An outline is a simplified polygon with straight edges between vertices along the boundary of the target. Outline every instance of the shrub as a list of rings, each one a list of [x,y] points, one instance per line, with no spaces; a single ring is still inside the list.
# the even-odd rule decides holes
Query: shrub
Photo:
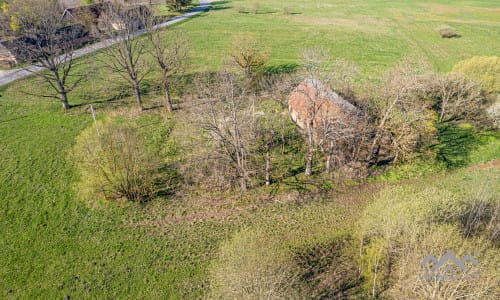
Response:
[[[493,242],[500,242],[500,202],[495,195],[493,186],[491,182],[484,182],[479,185],[471,186],[467,194],[467,200],[460,213],[459,219],[461,227],[461,233],[466,237],[476,236],[482,233]]]
[[[316,244],[307,244],[307,247],[296,253],[295,260],[301,271],[301,281],[304,287],[302,289],[307,296],[307,299],[352,299],[359,298],[361,279],[355,258],[357,252],[353,248],[349,236],[339,236],[339,237],[327,242]]]
[[[222,244],[219,253],[219,257],[211,267],[211,298],[216,299],[301,299],[300,295],[293,287],[297,271],[290,256],[277,241],[264,231],[247,229],[239,232],[229,241]]]
[[[500,57],[496,56],[475,56],[469,59],[465,60],[458,63],[453,67],[452,72],[456,73],[460,73],[472,79],[479,81],[486,90],[490,92],[500,92]]]
[[[83,198],[90,200],[102,197],[108,200],[126,199],[130,201],[143,202],[155,196],[157,189],[155,184],[158,178],[158,171],[160,164],[156,157],[149,152],[142,137],[134,126],[128,123],[112,120],[105,122],[97,122],[97,129],[93,126],[83,131],[77,139],[72,155],[81,176],[81,180],[77,187],[79,193]]]
[[[455,28],[446,25],[442,25],[436,29],[442,38],[452,38],[459,37],[459,35],[456,30]]]
[[[497,169],[480,173],[463,173],[445,179],[443,183],[433,184],[402,186],[389,188],[379,194],[374,202],[365,209],[365,214],[359,223],[361,250],[360,264],[365,281],[365,287],[374,296],[380,296],[398,299],[425,299],[435,295],[436,299],[449,299],[453,290],[457,298],[467,295],[478,295],[477,298],[489,298],[494,294],[495,278],[495,271],[499,266],[498,261],[494,258],[500,254],[495,246],[498,242],[498,229],[499,197],[495,179],[499,177]],[[481,265],[481,273],[478,280],[430,280],[417,276],[426,270],[421,269],[421,260],[429,254],[439,257],[449,250],[454,251],[460,258],[469,253],[473,255],[477,260],[487,262],[486,266]],[[459,273],[460,277],[470,275],[469,273]]]
[[[495,299],[495,288],[498,284],[496,272],[498,251],[493,249],[492,245],[482,238],[464,239],[454,226],[443,225],[433,228],[401,250],[400,254],[392,266],[393,282],[385,293],[391,299]],[[465,255],[470,254],[480,263],[479,267],[469,265],[469,269],[463,273],[459,272],[451,273],[460,277],[452,279],[435,279],[424,274],[434,274],[427,265],[422,265],[422,259],[428,255],[432,255],[439,259],[444,254],[451,249],[458,259],[462,259]]]

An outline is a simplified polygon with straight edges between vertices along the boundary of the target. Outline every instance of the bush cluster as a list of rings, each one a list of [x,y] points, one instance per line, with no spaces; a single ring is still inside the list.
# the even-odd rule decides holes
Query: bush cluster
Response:
[[[84,130],[77,139],[73,150],[72,157],[75,161],[81,177],[77,190],[84,199],[91,200],[97,199],[102,197],[108,200],[124,199],[136,202],[143,202],[154,197],[157,192],[158,172],[161,166],[159,159],[147,148],[143,137],[129,121],[110,120],[105,122],[99,122],[95,125]]]
[[[458,63],[453,67],[452,72],[456,73],[460,73],[472,79],[479,81],[487,91],[492,93],[496,92],[496,93],[500,92],[500,57],[496,56],[476,56],[462,61]]]
[[[497,169],[479,174],[463,174],[447,180],[442,184],[427,184],[423,186],[402,186],[386,189],[376,197],[376,201],[365,209],[365,213],[359,224],[361,247],[360,265],[365,279],[365,289],[374,297],[387,297],[395,299],[419,299],[430,298],[433,294],[440,299],[448,299],[456,296],[475,295],[479,298],[490,298],[495,294],[495,271],[499,266],[495,257],[499,256],[498,244],[500,240],[498,234],[500,223],[498,215],[500,211],[499,190],[495,190],[494,181],[499,175]],[[417,276],[426,270],[420,261],[430,253],[438,258],[451,249],[460,258],[467,254],[475,255],[477,260],[485,263],[481,265],[481,272],[477,280],[463,280],[467,274],[461,274],[464,278],[452,281],[446,280],[434,280]]]
[[[299,292],[293,288],[293,284],[297,279],[297,270],[291,259],[290,255],[277,240],[264,231],[247,229],[239,232],[230,240],[222,244],[218,258],[211,268],[211,298],[216,299],[302,299]]]

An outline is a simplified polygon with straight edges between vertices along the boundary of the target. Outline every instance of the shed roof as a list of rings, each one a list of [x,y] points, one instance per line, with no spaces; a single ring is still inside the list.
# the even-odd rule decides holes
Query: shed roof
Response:
[[[319,80],[312,78],[308,78],[300,83],[292,92],[288,99],[289,111],[292,118],[302,129],[311,115],[312,115],[311,110],[316,110],[313,112],[315,118],[318,119],[326,117],[332,117],[340,113],[350,115],[354,115],[358,113],[359,109],[339,95],[331,90],[328,86],[322,84]]]

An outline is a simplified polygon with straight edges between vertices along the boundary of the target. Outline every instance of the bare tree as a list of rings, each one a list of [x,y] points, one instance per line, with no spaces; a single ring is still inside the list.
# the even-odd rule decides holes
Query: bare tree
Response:
[[[147,39],[138,37],[137,31],[144,26],[151,12],[144,6],[137,6],[131,7],[118,2],[113,2],[107,5],[107,10],[100,19],[101,26],[104,32],[104,37],[109,39],[110,44],[104,53],[102,62],[107,68],[121,76],[130,86],[135,97],[140,110],[144,110],[140,88],[140,84],[151,69],[145,57],[147,53]]]
[[[320,82],[320,78],[324,78],[325,71],[325,67],[329,58],[327,52],[321,48],[316,49],[308,49],[302,52],[302,66],[306,83],[303,87],[298,88],[298,92],[303,94],[307,99],[307,112],[305,130],[307,149],[305,175],[309,177],[312,173],[312,169],[313,157],[316,146],[314,138],[315,134],[315,128],[317,116],[323,105],[321,94],[323,87]]]
[[[336,58],[333,62],[331,69],[331,74],[330,83],[333,89],[340,94],[345,97],[350,98],[354,98],[353,89],[354,85],[354,81],[359,77],[360,71],[359,67],[354,63],[349,61],[344,58]]]
[[[302,54],[303,84],[299,85],[298,92],[304,95],[307,101],[307,112],[305,128],[304,128],[307,146],[306,166],[305,175],[311,175],[313,158],[314,151],[319,147],[321,151],[325,154],[327,170],[329,172],[331,168],[334,150],[339,148],[340,140],[346,141],[355,136],[353,124],[348,119],[359,112],[354,106],[337,95],[330,90],[330,86],[336,87],[336,90],[343,91],[350,89],[353,78],[357,71],[355,66],[344,59],[337,59],[332,63],[333,69],[330,65],[330,58],[326,50],[322,48],[313,48],[305,50]],[[338,110],[334,111],[328,107],[333,98],[339,99],[338,103],[334,105]],[[352,70],[348,70],[351,66]]]
[[[172,41],[169,40],[170,34],[170,30],[161,30],[156,25],[153,17],[149,17],[146,23],[146,27],[149,33],[148,36],[150,42],[153,48],[153,55],[157,64],[161,70],[161,77],[162,85],[165,95],[165,106],[169,112],[173,111],[171,95],[171,85],[172,77],[180,74],[187,69],[190,57],[188,41],[179,33],[175,34]]]
[[[288,117],[283,116],[280,110],[280,106],[272,105],[259,105],[254,121],[255,123],[253,133],[254,140],[250,143],[256,146],[253,152],[254,155],[259,157],[263,156],[264,166],[265,185],[270,185],[272,181],[272,153],[274,149],[278,148],[286,142],[284,141],[285,129],[282,123],[289,122]]]
[[[88,33],[80,26],[68,24],[62,20],[62,11],[56,1],[28,0],[30,1],[22,3],[15,1],[9,10],[16,25],[16,32],[20,37],[12,42],[19,60],[33,64],[25,69],[47,82],[60,100],[64,109],[69,109],[68,95],[80,82],[85,77],[74,72],[75,63],[74,56],[74,49]]]
[[[231,54],[234,61],[237,65],[243,69],[245,76],[246,80],[254,80],[259,73],[267,62],[269,58],[267,53],[263,51],[261,47],[255,38],[251,35],[243,35],[241,36],[237,36],[233,41],[233,50]]]
[[[369,153],[368,165],[376,164],[380,148],[380,143],[385,133],[389,131],[388,121],[390,120],[395,110],[402,108],[410,101],[417,90],[418,80],[416,69],[401,62],[388,75],[385,85],[383,99],[380,104],[379,113],[377,117],[376,126],[373,139],[370,148]]]
[[[263,76],[260,85],[262,89],[261,94],[262,97],[266,97],[271,99],[281,107],[284,109],[288,106],[286,101],[288,96],[295,86],[297,86],[299,82],[294,74],[288,74],[272,74],[267,76]]]
[[[372,141],[369,150],[368,167],[378,163],[381,148],[385,147],[392,157],[391,160],[396,161],[401,157],[409,157],[418,147],[422,148],[432,140],[435,135],[435,130],[431,108],[431,103],[422,96],[423,86],[422,77],[418,75],[419,68],[405,62],[400,62],[388,75],[385,85],[382,99],[379,103],[375,124],[375,128]]]
[[[438,102],[437,103],[439,110],[439,123],[464,120],[465,119],[470,120],[479,119],[484,111],[485,98],[482,94],[480,86],[476,83],[459,74],[450,74],[446,75],[440,75],[432,76],[429,83],[430,87],[435,90]]]
[[[197,80],[198,88],[203,105],[199,106],[200,120],[200,126],[205,132],[209,142],[214,146],[214,150],[229,164],[235,169],[239,180],[239,184],[241,191],[247,191],[250,172],[248,165],[249,152],[250,146],[248,141],[251,140],[252,116],[246,100],[246,93],[241,83],[235,75],[227,72],[221,72],[212,77]]]
[[[326,173],[330,173],[333,166],[339,166],[352,161],[356,160],[356,155],[359,144],[359,139],[356,138],[362,133],[358,122],[362,120],[357,116],[336,113],[335,115],[330,116],[326,116],[320,119],[318,124],[316,133],[317,137],[317,142],[320,150],[325,157],[325,165]]]

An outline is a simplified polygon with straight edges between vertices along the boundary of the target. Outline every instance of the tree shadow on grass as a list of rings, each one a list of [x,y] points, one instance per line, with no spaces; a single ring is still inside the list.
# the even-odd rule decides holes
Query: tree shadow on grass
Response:
[[[295,63],[285,63],[285,64],[266,66],[264,69],[264,73],[266,76],[275,75],[286,74],[290,74],[295,72],[299,69],[299,65]]]
[[[156,196],[165,198],[169,198],[175,195],[176,192],[182,182],[182,176],[178,172],[176,166],[170,165],[164,165],[159,168],[158,172],[162,175],[158,177],[155,183],[157,189]]]
[[[437,150],[437,160],[444,163],[448,169],[453,169],[465,166],[470,163],[470,153],[484,143],[479,134],[474,131],[473,129],[460,127],[455,124],[447,123],[438,126],[439,136],[439,143],[433,148]]]

